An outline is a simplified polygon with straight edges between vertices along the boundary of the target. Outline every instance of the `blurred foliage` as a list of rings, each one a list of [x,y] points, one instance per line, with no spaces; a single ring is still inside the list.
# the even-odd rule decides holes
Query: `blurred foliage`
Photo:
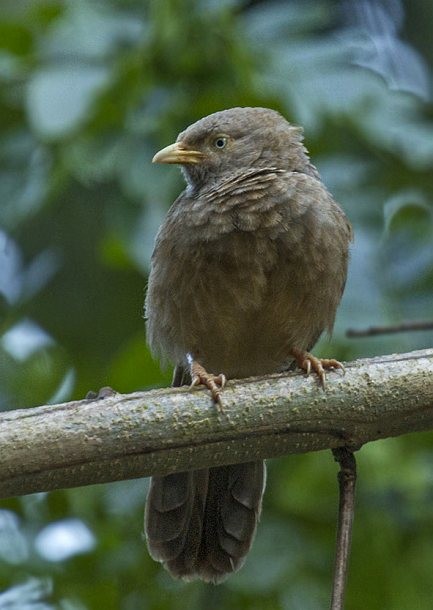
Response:
[[[377,2],[367,28],[364,23],[366,2],[206,0],[2,0],[0,39],[0,408],[9,409],[83,397],[87,391],[109,384],[123,392],[169,384],[170,371],[161,371],[146,349],[142,309],[147,270],[155,232],[168,206],[183,186],[178,170],[151,166],[151,156],[189,123],[213,111],[235,105],[262,105],[279,109],[288,119],[305,127],[307,146],[324,179],[353,222],[356,234],[349,278],[332,341],[323,340],[316,351],[345,359],[432,346],[433,332],[348,340],[344,335],[346,328],[430,318],[433,304],[433,163],[432,52],[425,43],[433,25],[433,11],[421,0],[406,4]],[[166,610],[180,606],[195,609],[307,610],[327,607],[332,571],[336,501],[335,467],[328,452],[271,461],[262,523],[246,567],[219,587],[174,582],[148,555],[141,537],[145,483],[136,481],[37,495],[3,502],[0,516],[0,609],[139,609]],[[433,556],[433,440],[430,433],[367,445],[359,455],[359,489],[347,607],[353,608],[427,609],[431,607]]]

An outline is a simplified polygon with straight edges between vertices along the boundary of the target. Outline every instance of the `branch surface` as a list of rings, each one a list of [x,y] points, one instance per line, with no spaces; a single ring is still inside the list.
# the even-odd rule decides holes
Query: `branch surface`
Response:
[[[10,411],[0,414],[0,497],[4,497],[193,469],[345,446],[356,447],[369,441],[433,428],[433,348],[421,351],[360,360],[348,363],[344,377],[339,371],[328,373],[326,391],[322,390],[316,377],[293,373],[228,382],[223,394],[224,414],[217,411],[206,390],[182,388],[166,389],[110,397],[97,401],[82,401]]]

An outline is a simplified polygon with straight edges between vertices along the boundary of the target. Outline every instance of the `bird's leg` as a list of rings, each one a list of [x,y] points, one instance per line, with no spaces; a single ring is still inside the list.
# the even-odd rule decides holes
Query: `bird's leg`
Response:
[[[222,374],[216,375],[207,372],[205,368],[188,354],[188,361],[190,369],[191,379],[191,388],[196,386],[203,385],[211,392],[212,399],[220,410],[222,410],[221,392],[226,383],[226,377]]]
[[[294,348],[290,350],[290,354],[294,357],[298,367],[304,370],[309,375],[312,369],[318,376],[323,389],[325,386],[325,369],[340,369],[345,373],[345,369],[342,363],[335,359],[324,359],[316,357],[307,351]]]
[[[346,447],[342,447],[333,450],[334,459],[339,463],[340,469],[338,474],[339,490],[339,507],[335,562],[333,587],[331,605],[331,610],[343,610],[350,547],[354,514],[356,471],[356,461],[352,450]]]

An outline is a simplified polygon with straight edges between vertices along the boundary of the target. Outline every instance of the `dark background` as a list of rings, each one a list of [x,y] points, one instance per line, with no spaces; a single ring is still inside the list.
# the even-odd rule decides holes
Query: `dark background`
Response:
[[[326,183],[356,228],[349,278],[332,339],[321,341],[314,353],[344,359],[431,347],[432,331],[364,339],[346,339],[345,329],[431,318],[433,300],[433,210],[432,3],[426,0],[376,2],[196,0],[1,1],[0,29],[0,409],[12,409],[71,400],[107,384],[123,392],[169,384],[170,371],[161,371],[146,349],[142,305],[154,234],[168,206],[183,187],[179,169],[150,165],[151,157],[191,122],[211,112],[236,105],[262,105],[280,110],[290,121],[304,126],[307,146]],[[146,482],[141,480],[30,496],[1,503],[0,518],[0,609],[122,610],[215,609],[313,610],[329,606],[337,500],[334,462],[329,452],[271,460],[263,516],[254,548],[243,570],[219,587],[175,582],[148,556],[141,534]],[[359,484],[348,599],[350,609],[431,609],[433,594],[433,435],[425,433],[369,444],[359,453]]]

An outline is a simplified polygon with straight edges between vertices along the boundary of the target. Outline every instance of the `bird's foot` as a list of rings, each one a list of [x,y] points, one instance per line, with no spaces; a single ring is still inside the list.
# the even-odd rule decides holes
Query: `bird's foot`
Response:
[[[190,365],[191,379],[191,388],[197,386],[203,385],[211,392],[211,396],[219,411],[223,411],[223,407],[221,397],[221,393],[226,383],[226,377],[222,374],[216,375],[207,372],[205,368],[197,362],[193,360]]]
[[[117,392],[110,387],[106,386],[102,388],[97,392],[91,391],[87,392],[85,399],[89,401],[98,400],[102,400],[108,397],[113,396],[117,394]]]
[[[294,348],[290,352],[293,356],[299,368],[305,371],[308,376],[312,370],[316,373],[319,378],[322,388],[325,388],[326,377],[325,370],[334,369],[341,369],[344,374],[345,369],[342,363],[335,359],[326,359],[318,358],[306,351]]]

